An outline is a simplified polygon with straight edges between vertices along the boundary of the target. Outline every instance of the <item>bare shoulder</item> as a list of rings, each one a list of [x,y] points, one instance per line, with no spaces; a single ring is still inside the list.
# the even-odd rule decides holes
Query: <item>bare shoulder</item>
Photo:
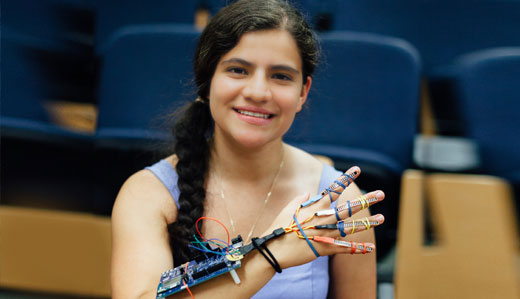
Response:
[[[290,180],[286,184],[298,190],[305,190],[310,193],[313,194],[318,191],[318,188],[323,166],[322,162],[321,162],[310,154],[302,150],[289,145],[286,145],[286,152],[287,154],[286,159],[288,171],[290,171]]]
[[[174,199],[159,179],[149,170],[140,170],[127,179],[121,188],[114,204],[113,215],[123,210],[125,214],[144,213],[150,213],[165,219],[169,223],[175,221],[177,210]],[[165,160],[175,162],[174,157],[169,157]]]
[[[317,156],[312,155],[300,149],[290,145],[286,145],[287,149],[288,148],[291,155],[291,159],[293,159],[299,167],[303,167],[307,170],[316,171],[321,171],[323,162],[318,159]]]
[[[177,211],[174,201],[166,188],[158,178],[150,170],[141,170],[130,177],[123,185],[117,197],[112,214],[112,255],[111,270],[112,292],[113,298],[136,298],[142,296],[153,296],[161,273],[173,266],[173,259],[169,245],[169,235],[167,229],[168,224],[176,220]]]
[[[333,166],[333,162],[330,158],[323,156],[313,155],[302,150],[288,145],[288,147],[295,158],[294,158],[297,163],[298,167],[298,171],[305,174],[314,173],[313,180],[320,180],[322,172],[323,166],[325,164]],[[350,200],[355,198],[362,194],[361,192],[356,184],[352,183],[343,193],[344,194],[340,197],[344,200]],[[311,183],[309,180],[307,183]]]

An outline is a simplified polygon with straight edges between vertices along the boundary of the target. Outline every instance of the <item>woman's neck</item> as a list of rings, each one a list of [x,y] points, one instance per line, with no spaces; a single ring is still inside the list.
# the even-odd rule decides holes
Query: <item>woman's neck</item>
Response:
[[[210,164],[213,171],[218,171],[220,176],[232,181],[238,180],[243,182],[249,180],[253,182],[263,178],[271,178],[279,169],[281,164],[284,159],[285,146],[281,140],[276,140],[255,149],[245,148],[229,143],[223,138],[216,136],[213,140],[211,146],[211,160]]]

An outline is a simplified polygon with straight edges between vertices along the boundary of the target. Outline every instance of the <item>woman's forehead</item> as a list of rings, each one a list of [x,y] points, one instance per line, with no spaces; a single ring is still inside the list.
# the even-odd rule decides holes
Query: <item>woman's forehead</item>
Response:
[[[287,65],[301,71],[301,59],[298,47],[296,42],[290,33],[285,30],[277,29],[272,30],[266,30],[250,32],[243,35],[235,47],[220,58],[220,63],[237,58],[244,60],[252,64],[273,65]]]

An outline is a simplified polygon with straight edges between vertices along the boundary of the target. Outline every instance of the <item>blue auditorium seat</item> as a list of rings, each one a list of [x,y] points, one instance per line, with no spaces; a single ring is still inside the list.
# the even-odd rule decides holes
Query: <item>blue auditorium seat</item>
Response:
[[[308,22],[314,30],[319,31],[328,31],[333,29],[334,23],[335,13],[338,0],[292,0],[293,5],[301,11],[306,18]]]
[[[86,31],[78,23],[78,16],[88,15],[88,2],[80,0],[8,0],[2,1],[1,56],[0,61],[1,85],[0,126],[2,162],[0,178],[2,205],[25,206],[50,209],[61,209],[91,212],[90,175],[92,136],[63,128],[53,123],[45,108],[45,103],[52,100],[73,101],[91,100],[88,72],[83,73],[91,59],[91,51]]]
[[[83,20],[88,19],[90,7],[85,0],[43,0],[39,1],[25,0],[7,0],[2,2],[2,48],[7,54],[2,53],[3,61],[7,66],[2,65],[2,81],[9,81],[23,73],[22,81],[26,84],[22,88],[36,88],[38,93],[46,99],[72,101],[91,101],[92,80],[88,71],[92,58],[87,25],[82,24],[78,19]],[[18,86],[2,85],[13,90],[19,87]],[[28,91],[19,90],[23,93]]]
[[[436,67],[451,63],[459,55],[484,48],[511,46],[520,46],[520,35],[517,30],[520,26],[520,1],[512,0],[408,0],[386,1],[371,0],[357,1],[337,1],[333,29],[338,30],[349,30],[369,32],[399,37],[408,41],[418,49],[422,59],[425,73],[438,73]]]
[[[520,183],[520,119],[519,115],[520,107],[520,47],[513,48],[500,48],[486,49],[461,56],[457,63],[456,81],[458,99],[460,103],[462,116],[466,126],[468,137],[473,138],[480,147],[483,171],[488,174],[504,177],[515,183]]]
[[[85,21],[85,17],[91,10],[90,0],[4,0],[2,3],[2,25],[19,34],[50,41],[50,40],[71,46],[79,46],[88,43],[81,34],[86,33],[85,24],[80,24],[80,21]],[[78,47],[78,51],[85,50]]]
[[[193,76],[192,58],[198,39],[199,33],[192,26],[170,25],[143,25],[125,27],[116,32],[107,47],[105,52],[101,53],[102,60],[99,90],[99,113],[96,136],[97,144],[102,147],[127,148],[146,147],[150,141],[168,140],[171,135],[169,128],[161,127],[161,118],[178,106],[179,102],[196,99],[192,82]]]
[[[286,141],[314,153],[328,156],[335,160],[368,161],[398,174],[411,165],[411,158],[413,138],[417,131],[419,100],[419,85],[420,67],[419,56],[412,46],[403,40],[371,34],[348,32],[323,33],[320,37],[325,64],[319,66],[314,77],[306,108],[297,116],[294,124],[286,137]]]
[[[355,181],[359,187],[367,191],[384,190],[387,200],[371,208],[372,214],[381,213],[385,215],[385,225],[375,230],[379,259],[384,258],[395,244],[401,174],[407,168],[411,167],[412,155],[412,147],[418,124],[420,72],[419,56],[412,46],[403,40],[372,34],[348,32],[334,32],[320,35],[324,61],[317,69],[306,105],[296,118],[294,123],[284,140],[313,154],[325,155],[332,158],[338,169],[345,170],[354,165],[361,166],[362,175]]]
[[[310,26],[314,29],[319,31],[332,30],[334,14],[338,0],[289,0],[289,2],[303,14]],[[222,8],[233,1],[231,0],[199,0],[202,6],[209,8],[211,14],[214,15]]]
[[[90,135],[74,132],[60,127],[52,123],[44,108],[44,102],[50,99],[52,86],[57,87],[53,79],[46,75],[49,70],[45,66],[45,61],[39,60],[38,51],[43,49],[57,53],[67,53],[66,48],[58,47],[52,42],[47,43],[36,39],[23,38],[19,35],[14,34],[2,27],[1,75],[1,94],[0,121],[2,138],[13,138],[56,143],[64,142],[76,146],[90,144]]]
[[[419,50],[423,64],[423,73],[428,92],[437,134],[452,136],[464,136],[460,108],[456,105],[452,75],[454,59],[460,55],[485,48],[500,47],[520,47],[520,35],[517,30],[520,26],[520,0],[403,0],[389,1],[367,0],[359,1],[347,0],[336,2],[333,30],[348,30],[368,32],[398,37],[406,40]]]
[[[96,52],[103,51],[102,49],[106,43],[110,43],[109,39],[114,32],[121,27],[134,25],[173,24],[184,24],[193,26],[194,22],[195,13],[201,2],[197,0],[182,1],[168,0],[153,0],[149,1],[133,0],[94,0],[93,2],[96,8],[95,32],[96,46]]]

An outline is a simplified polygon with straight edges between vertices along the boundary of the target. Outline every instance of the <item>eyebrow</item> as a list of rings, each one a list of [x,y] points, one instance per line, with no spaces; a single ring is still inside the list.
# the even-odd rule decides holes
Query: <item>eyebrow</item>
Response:
[[[281,64],[282,65],[276,65],[269,67],[273,70],[284,71],[290,72],[295,74],[299,74],[300,72],[296,69],[290,66]],[[238,63],[249,67],[254,65],[250,62],[246,60],[239,58],[232,58],[222,62],[222,64]]]
[[[275,65],[271,67],[271,69],[276,70],[285,71],[290,72],[295,74],[299,74],[300,72],[294,68],[286,65]]]
[[[238,63],[247,66],[252,66],[253,64],[243,59],[239,58],[233,58],[226,60],[221,63],[223,64]]]

